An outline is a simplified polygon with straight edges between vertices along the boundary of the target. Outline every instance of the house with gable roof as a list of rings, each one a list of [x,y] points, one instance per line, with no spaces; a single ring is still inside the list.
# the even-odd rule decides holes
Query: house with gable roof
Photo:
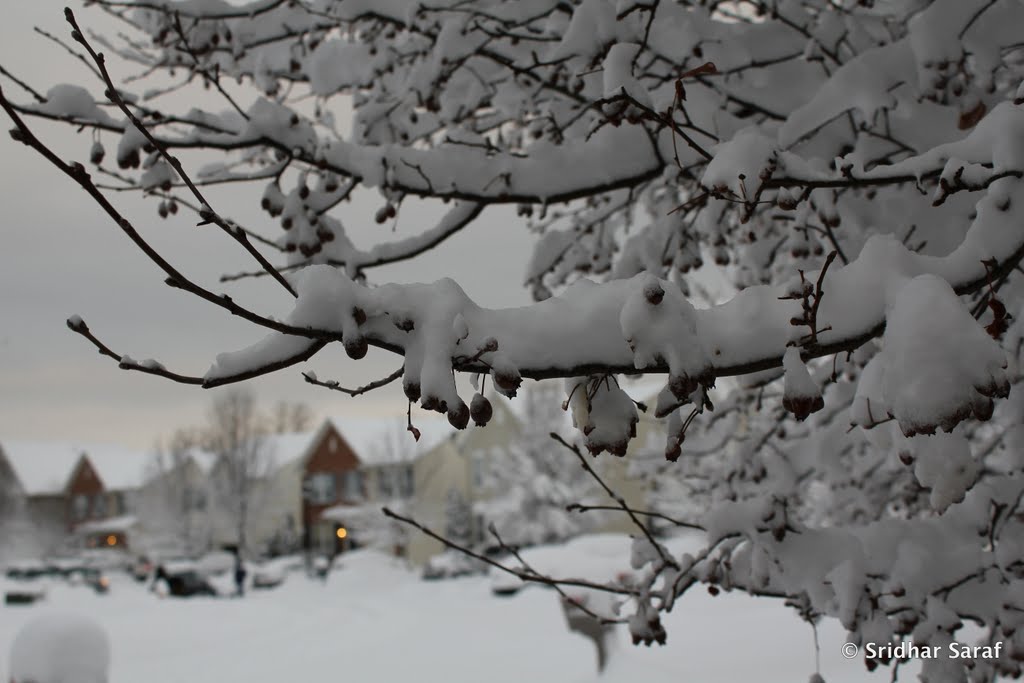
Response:
[[[487,426],[482,428],[471,426],[438,445],[416,461],[416,494],[408,511],[414,519],[443,536],[452,537],[454,529],[446,528],[454,521],[450,512],[452,501],[461,501],[471,509],[501,493],[492,489],[493,481],[488,481],[489,458],[502,457],[504,449],[524,436],[534,427],[522,412],[523,405],[491,393],[490,400],[494,414]],[[605,454],[589,462],[605,483],[633,509],[646,509],[646,484],[630,470],[631,458],[644,444],[657,443],[660,458],[665,438],[663,427],[648,414],[641,413],[637,439],[632,442],[626,458],[619,458]],[[414,564],[422,564],[445,549],[444,543],[425,534],[415,533],[410,536],[408,557]],[[633,533],[637,531],[628,515],[615,513],[601,516],[596,531]],[[661,385],[649,381],[622,385],[635,400],[650,399]],[[471,543],[489,544],[483,516],[474,513],[470,526]],[[552,420],[563,424],[565,433],[575,434],[570,413],[563,413],[556,402],[546,408],[556,412]]]
[[[314,432],[266,436],[267,463],[256,495],[258,502],[246,534],[254,548],[282,550],[293,544],[323,554],[334,554],[360,542],[356,517],[357,508],[378,501],[411,496],[413,491],[413,460],[453,430],[445,420],[429,419],[423,421],[419,443],[405,428],[404,418],[326,418]],[[332,508],[334,515],[324,514]]]
[[[355,474],[356,481],[350,484],[342,483],[342,494],[334,504],[320,512],[320,529],[314,549],[320,552],[336,552],[354,544],[371,544],[400,556],[408,556],[412,536],[397,523],[385,517],[382,511],[384,506],[407,511],[423,492],[417,485],[417,463],[430,452],[454,438],[455,430],[445,419],[430,416],[414,420],[419,439],[408,429],[406,417],[369,419],[335,418],[329,420],[358,458],[359,466]]]
[[[87,542],[91,537],[93,545],[122,546],[127,543],[131,520],[127,519],[132,507],[134,493],[142,483],[145,458],[141,453],[115,446],[103,445],[88,445],[64,442],[5,441],[0,446],[0,489],[18,501],[24,518],[31,520],[37,536],[44,548],[51,551],[57,549],[68,535],[79,532],[80,539]],[[105,521],[119,519],[116,531],[99,528]]]
[[[66,444],[23,441],[5,441],[0,444],[0,486],[5,518],[12,519],[16,516],[31,525],[32,544],[37,551],[46,551],[57,547],[67,534],[69,524],[67,490],[72,471],[80,457],[80,453]]]
[[[415,495],[407,511],[414,519],[442,535],[451,535],[446,527],[449,506],[454,498],[469,506],[488,493],[483,490],[482,469],[486,466],[482,459],[489,456],[495,448],[521,437],[523,426],[506,399],[492,394],[490,398],[493,411],[492,419],[482,428],[472,425],[437,444],[414,463]],[[418,566],[445,549],[440,541],[421,533],[412,533],[409,538],[408,559]],[[478,540],[483,534],[483,522],[473,517],[471,535]]]
[[[250,470],[252,478],[245,536],[248,549],[260,552],[280,552],[302,548],[317,548],[324,552],[345,546],[336,535],[336,525],[322,519],[322,512],[333,505],[363,499],[365,488],[363,462],[356,451],[365,447],[359,437],[366,425],[352,421],[344,433],[333,420],[325,420],[311,432],[272,434],[262,438]],[[237,519],[230,510],[223,510],[215,516],[213,536],[216,545],[238,544]],[[228,466],[223,457],[215,461],[210,475],[217,501],[223,507],[226,498],[215,491],[228,475]]]
[[[314,431],[265,436],[259,464],[252,470],[252,497],[245,534],[251,552],[277,554],[304,549],[331,555],[357,545],[389,539],[385,547],[419,565],[445,548],[440,542],[387,519],[379,512],[384,504],[409,515],[440,534],[447,534],[448,510],[455,499],[472,510],[475,503],[495,494],[482,484],[486,458],[495,457],[530,428],[513,403],[492,394],[493,417],[486,427],[455,431],[445,420],[426,413],[412,416],[421,435],[418,442],[407,429],[406,418],[335,417],[323,420]],[[222,457],[196,449],[174,467],[154,467],[154,456],[112,446],[9,441],[0,443],[0,514],[20,500],[21,516],[32,520],[50,550],[57,548],[61,539],[73,533],[80,544],[149,550],[174,537],[188,542],[164,544],[186,554],[238,543],[238,529],[224,509],[218,483],[226,473]],[[606,482],[634,508],[647,508],[645,483],[630,474],[630,466],[639,450],[663,449],[664,427],[641,414],[638,433],[625,460],[604,455],[593,462]],[[627,515],[610,515],[602,529],[635,532]],[[636,399],[650,399],[655,392],[649,382],[624,386]],[[472,516],[474,542],[483,540],[483,519]],[[175,501],[173,514],[160,500],[169,496],[185,496]],[[572,420],[556,406],[561,420]]]

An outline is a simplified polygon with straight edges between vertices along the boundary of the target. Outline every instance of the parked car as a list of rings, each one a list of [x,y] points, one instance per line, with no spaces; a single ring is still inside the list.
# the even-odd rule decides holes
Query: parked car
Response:
[[[252,577],[252,589],[271,589],[281,585],[290,571],[302,569],[302,562],[300,558],[293,556],[285,556],[264,561],[254,566]]]
[[[48,568],[43,562],[36,560],[24,560],[11,563],[7,565],[5,572],[6,577],[10,579],[23,581],[36,579],[48,575]]]
[[[492,570],[491,589],[492,593],[497,596],[509,596],[517,594],[527,584],[519,576],[506,572],[498,570]]]
[[[624,534],[587,534],[562,543],[536,546],[520,550],[519,554],[529,567],[543,575],[559,578],[574,578],[585,579],[599,583],[604,582],[627,584],[634,580],[633,572],[622,558],[629,557],[632,540]],[[510,573],[492,568],[490,573],[492,594],[500,596],[515,595],[529,583]],[[601,601],[605,594],[591,589],[578,588],[570,591],[572,602],[592,607],[591,602],[600,603],[600,609],[606,607]],[[520,562],[513,557],[505,557],[499,561],[511,568],[520,568]]]
[[[423,569],[422,578],[426,580],[436,580],[461,577],[485,573],[486,565],[476,559],[455,551],[448,550],[429,559]]]
[[[85,585],[101,593],[108,592],[110,583],[104,571],[87,557],[62,557],[42,560],[21,561],[8,566],[5,573],[7,578],[15,581],[28,583],[44,579],[66,581],[74,585]],[[15,597],[16,604],[24,604],[34,601],[27,595],[39,592],[27,589],[22,597]]]
[[[134,579],[139,582],[144,582],[149,579],[155,567],[153,562],[147,555],[140,555],[135,561],[132,567],[131,573]]]
[[[81,585],[91,588],[98,594],[105,594],[109,592],[110,584],[109,577],[100,569],[96,567],[82,566],[78,566],[68,570],[66,574],[66,578],[69,583],[73,585]]]
[[[253,572],[252,583],[252,588],[265,590],[275,588],[281,585],[284,581],[285,576],[283,570],[277,567],[259,567]]]
[[[37,580],[42,574],[42,564],[34,561],[19,561],[6,564],[3,578],[0,578],[0,592],[3,596],[3,604],[8,605],[30,605],[44,598],[46,591],[45,584]]]
[[[163,591],[169,596],[177,597],[214,596],[218,594],[212,585],[198,572],[193,569],[186,569],[178,571],[172,570],[168,571],[162,564],[156,569],[154,585],[158,591]]]
[[[7,605],[29,605],[42,600],[45,596],[45,592],[40,590],[33,590],[21,588],[9,588],[4,591],[4,603]]]

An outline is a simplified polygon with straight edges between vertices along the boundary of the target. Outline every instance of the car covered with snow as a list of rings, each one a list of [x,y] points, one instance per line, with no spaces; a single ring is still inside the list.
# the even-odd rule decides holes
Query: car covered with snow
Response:
[[[626,534],[608,533],[583,535],[565,542],[524,548],[517,551],[522,563],[511,553],[500,561],[503,565],[523,573],[535,572],[539,575],[556,579],[577,579],[596,584],[628,584],[634,580],[635,574],[629,564],[629,560],[633,539]],[[490,571],[492,594],[503,596],[514,595],[528,585],[536,582],[524,581],[520,576],[493,567]],[[583,604],[597,600],[595,594],[603,592],[596,589],[581,587],[566,587],[570,600]]]
[[[288,573],[302,568],[302,561],[294,557],[281,557],[257,563],[252,568],[252,589],[263,590],[275,588],[283,584]]]
[[[452,550],[448,550],[430,558],[424,566],[422,574],[422,578],[426,580],[436,580],[461,577],[485,573],[486,565],[480,561],[467,555]]]

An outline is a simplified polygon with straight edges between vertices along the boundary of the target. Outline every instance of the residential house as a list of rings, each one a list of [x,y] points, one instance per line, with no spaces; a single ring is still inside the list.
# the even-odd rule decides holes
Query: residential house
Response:
[[[16,499],[23,516],[34,523],[36,540],[46,539],[45,548],[52,550],[70,533],[80,544],[190,554],[212,547],[245,544],[251,552],[278,554],[305,548],[321,554],[334,554],[358,544],[374,543],[421,565],[444,548],[441,542],[384,517],[380,509],[386,505],[446,537],[466,530],[453,528],[453,506],[468,509],[470,543],[485,541],[484,520],[472,512],[475,504],[501,494],[484,483],[488,458],[499,457],[509,444],[524,438],[535,418],[523,412],[522,404],[492,395],[493,416],[488,425],[455,432],[446,421],[427,414],[413,417],[421,436],[417,442],[408,431],[405,418],[330,417],[310,432],[270,435],[263,439],[245,487],[245,526],[239,530],[239,507],[224,486],[229,471],[224,459],[196,448],[171,464],[124,448],[51,443],[4,442],[0,448],[0,514],[12,519]],[[647,508],[647,484],[630,470],[639,451],[664,444],[663,425],[643,415],[626,459],[605,455],[589,461],[606,483],[633,508]],[[636,532],[628,515],[611,512],[602,517],[600,530]],[[648,383],[624,387],[635,397],[648,398],[657,391]],[[553,404],[555,422],[562,421],[568,432],[569,416]]]
[[[407,419],[403,417],[369,419],[335,418],[329,420],[356,457],[358,465],[353,475],[357,480],[335,505],[321,511],[320,518],[322,543],[316,547],[331,550],[331,542],[340,550],[352,543],[371,544],[400,556],[407,556],[414,537],[404,525],[386,517],[381,510],[385,506],[400,512],[408,512],[425,490],[420,488],[422,481],[417,479],[417,462],[439,445],[451,439],[455,431],[445,419],[430,416],[415,419],[415,427],[419,434],[418,440],[407,428]]]
[[[86,547],[128,547],[131,534],[136,530],[136,495],[145,478],[147,457],[144,452],[108,445],[84,447],[69,484],[70,508],[72,519],[71,528]]]
[[[345,520],[325,517],[324,511],[341,505],[351,511],[375,498],[393,482],[402,486],[402,457],[391,458],[388,439],[396,426],[394,419],[337,418],[324,420],[313,432],[268,435],[264,440],[262,461],[252,488],[245,534],[248,547],[274,553],[305,548],[324,554],[334,554],[358,542],[355,537],[349,538]],[[214,530],[217,543],[236,543],[238,534],[235,516],[224,514]],[[211,476],[213,482],[223,478],[222,464],[216,463]]]
[[[208,477],[211,503],[207,512],[213,545],[221,547],[243,545],[251,552],[278,551],[282,545],[281,538],[290,534],[296,541],[285,545],[297,545],[303,529],[303,516],[301,486],[307,456],[318,450],[327,437],[319,429],[314,432],[272,434],[260,438],[247,463],[232,465],[227,457],[216,454]],[[344,469],[346,464],[331,457],[328,466]],[[242,467],[243,476],[236,479],[236,467]]]
[[[495,448],[520,437],[523,427],[506,400],[492,395],[493,416],[485,427],[470,426],[450,438],[443,440],[414,462],[414,479],[415,495],[408,511],[416,521],[446,537],[452,535],[447,527],[452,500],[459,499],[471,507],[473,501],[485,495],[481,473],[484,464],[481,459],[493,453]],[[413,533],[409,540],[407,557],[413,564],[423,564],[431,557],[443,551],[445,546],[438,540],[422,533]],[[470,533],[476,539],[480,539],[484,532],[482,521],[474,516]]]
[[[501,456],[509,444],[524,439],[530,429],[548,427],[533,425],[534,417],[524,413],[522,403],[492,394],[493,417],[485,428],[470,427],[441,443],[416,461],[416,493],[410,512],[418,522],[447,538],[452,538],[457,533],[458,515],[452,515],[453,501],[463,500],[472,509],[502,493],[493,489],[485,474],[490,466],[489,459]],[[588,457],[589,463],[605,483],[632,508],[644,509],[646,505],[645,482],[631,471],[631,455],[636,450],[633,444],[624,459],[605,454],[595,458]],[[445,548],[442,542],[426,534],[412,535],[409,546],[409,559],[416,564],[422,564]],[[637,531],[628,514],[609,512],[601,515],[594,530],[633,533]],[[650,418],[642,418],[637,433],[644,442],[659,440],[663,449],[664,433],[659,423]],[[539,406],[545,410],[558,412],[543,419],[547,426],[560,423],[564,433],[574,433],[569,414],[562,412],[556,400],[552,405]],[[474,514],[470,526],[470,543],[487,546],[489,541],[485,521],[480,514]],[[651,382],[626,386],[627,394],[644,396],[653,391]],[[603,504],[616,505],[609,497]]]
[[[59,548],[69,535],[79,534],[78,539],[88,545],[124,546],[127,542],[130,525],[126,519],[120,519],[116,532],[104,529],[102,533],[94,528],[101,521],[125,517],[131,511],[132,495],[142,482],[144,457],[141,453],[115,446],[49,442],[5,441],[0,447],[0,490],[11,492],[20,500],[24,516],[31,521],[37,541],[42,550],[51,552]],[[84,532],[83,525],[93,523]]]
[[[72,470],[80,458],[80,452],[66,444],[6,440],[0,444],[0,490],[5,494],[4,518],[14,521],[13,514],[19,517],[18,541],[30,555],[50,552],[57,548],[66,535],[69,528],[67,490]],[[13,534],[15,530],[11,529],[6,533]]]

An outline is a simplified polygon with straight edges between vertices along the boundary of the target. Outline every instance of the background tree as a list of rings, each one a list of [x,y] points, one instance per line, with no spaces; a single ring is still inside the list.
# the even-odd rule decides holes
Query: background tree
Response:
[[[198,452],[200,437],[194,429],[179,428],[163,443],[157,445],[147,474],[147,483],[143,490],[139,504],[140,517],[147,530],[163,542],[173,545],[178,552],[188,555],[199,553],[207,546],[210,534],[208,508],[210,495],[209,484],[197,458],[204,457]]]
[[[48,551],[59,541],[59,535],[34,523],[28,513],[26,498],[12,487],[0,491],[0,561],[13,562],[39,556]]]
[[[598,490],[595,480],[582,468],[576,458],[550,436],[557,433],[564,439],[572,439],[571,426],[560,406],[563,393],[558,383],[543,382],[530,384],[521,397],[521,429],[515,437],[488,451],[469,454],[478,473],[480,498],[474,503],[474,511],[481,517],[484,529],[480,529],[485,545],[497,542],[487,531],[493,525],[503,543],[519,546],[564,540],[594,528],[602,521],[599,513],[581,515],[569,508],[573,504],[596,501]]]
[[[123,19],[133,36],[93,39],[69,12],[73,50],[96,69],[98,98],[79,85],[56,85],[43,93],[3,72],[24,98],[0,95],[15,136],[80,185],[163,272],[167,283],[256,326],[260,340],[240,352],[220,354],[205,375],[186,375],[112,350],[76,315],[67,324],[123,368],[212,388],[304,363],[333,342],[359,360],[371,345],[402,356],[402,368],[372,387],[401,377],[408,401],[444,413],[457,428],[490,416],[485,398],[459,396],[455,373],[488,373],[499,390],[513,397],[523,378],[567,377],[567,400],[585,445],[566,444],[573,453],[625,455],[640,418],[616,375],[641,372],[668,375],[650,414],[667,422],[666,477],[701,499],[699,518],[662,520],[707,530],[709,546],[696,556],[674,557],[647,534],[639,534],[634,560],[645,581],[619,588],[637,642],[665,641],[658,615],[696,583],[786,599],[812,624],[824,614],[838,618],[856,641],[908,637],[943,646],[968,618],[981,626],[983,640],[1009,642],[998,659],[974,661],[973,680],[1022,673],[1015,654],[1024,651],[1020,457],[1012,448],[1023,413],[1009,388],[1019,382],[1021,295],[1018,267],[1024,252],[1024,53],[1019,34],[1024,8],[1017,0],[861,0],[521,3],[480,0],[449,6],[262,0],[243,6],[97,1],[90,3]],[[425,285],[374,283],[374,269],[413,258],[469,228],[486,229],[492,205],[515,204],[538,240],[525,277],[538,303],[519,309],[484,309],[449,278]],[[162,256],[104,194],[109,189],[146,192],[168,219],[190,209],[239,245],[295,304],[284,320],[197,283]],[[346,235],[344,201],[362,188],[379,194],[378,223],[389,223],[418,197],[449,203],[443,218],[411,237],[358,248]],[[221,109],[166,108],[114,81],[96,45],[139,65],[145,75],[201,83],[224,97]],[[64,120],[98,136],[87,152],[94,169],[55,153],[33,132],[36,118]],[[238,224],[205,195],[212,185],[253,184],[253,197],[282,228]],[[702,302],[696,283],[714,264],[737,289],[725,302]],[[718,450],[690,454],[686,440],[728,418],[737,420]],[[963,680],[964,662],[929,659],[922,670],[925,680]],[[193,179],[179,156],[191,149],[222,155]],[[339,383],[307,372],[307,382],[354,394]],[[350,104],[353,125],[338,125]]]
[[[255,406],[255,398],[252,392],[239,388],[233,388],[217,395],[211,404],[207,426],[202,437],[204,447],[216,457],[213,480],[216,493],[215,502],[231,529],[239,549],[244,552],[248,550],[247,531],[258,505],[259,498],[265,487],[263,479],[270,469],[272,456],[266,426]]]
[[[301,402],[276,401],[269,418],[271,432],[279,434],[308,431],[312,428],[314,416],[308,404]]]
[[[472,508],[461,492],[456,488],[450,488],[446,496],[444,529],[446,537],[460,545],[471,545],[473,541],[473,513]]]

